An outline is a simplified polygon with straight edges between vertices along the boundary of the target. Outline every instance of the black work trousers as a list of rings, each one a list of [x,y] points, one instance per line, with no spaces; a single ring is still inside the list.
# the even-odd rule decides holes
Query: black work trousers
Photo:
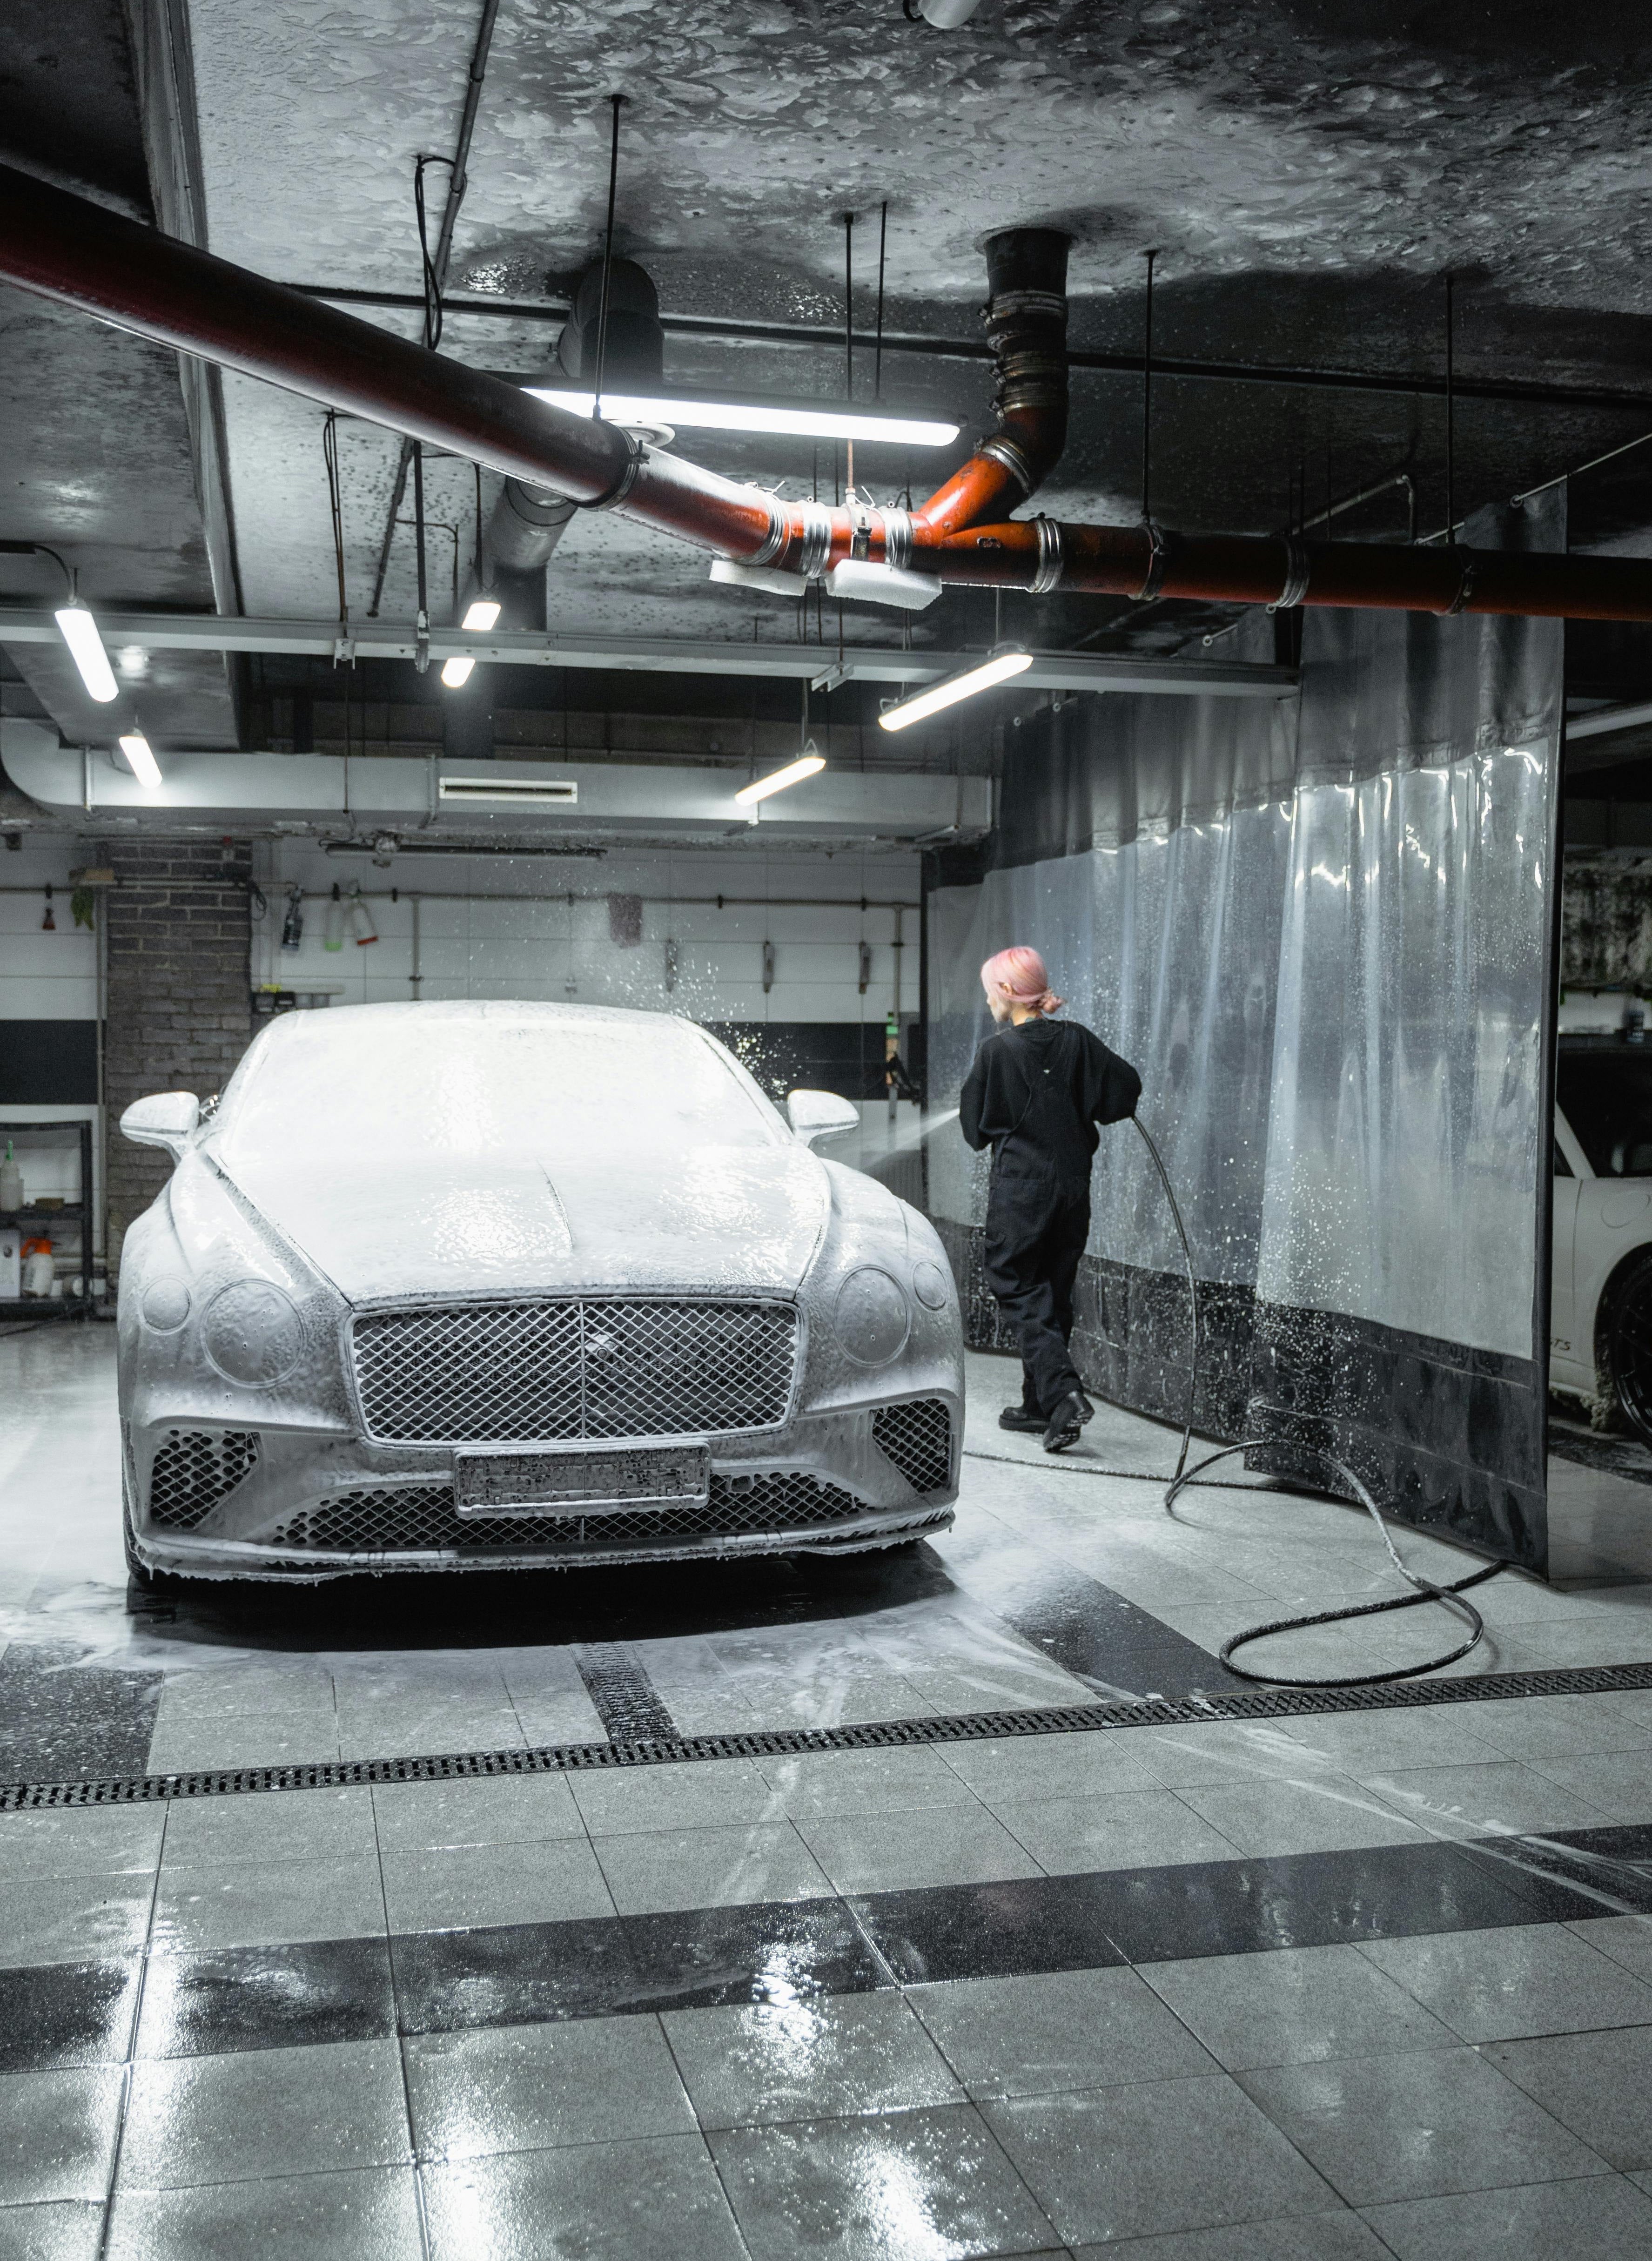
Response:
[[[999,1166],[993,1171],[983,1238],[987,1284],[1016,1331],[1024,1367],[1023,1409],[1048,1416],[1070,1392],[1083,1389],[1068,1348],[1073,1323],[1073,1292],[1090,1223],[1088,1185],[1075,1188],[1045,1173],[1031,1173]]]

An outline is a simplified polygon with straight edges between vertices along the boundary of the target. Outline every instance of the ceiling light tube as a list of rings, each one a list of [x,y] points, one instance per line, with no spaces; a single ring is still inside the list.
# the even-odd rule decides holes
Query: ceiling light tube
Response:
[[[773,405],[696,399],[678,395],[636,396],[604,390],[602,399],[604,419],[621,425],[667,425],[674,428],[722,430],[769,434],[891,442],[910,447],[942,447],[956,441],[959,428],[957,422],[810,406],[808,403]],[[589,391],[531,386],[522,388],[532,396],[581,416],[592,415],[594,398]]]
[[[759,801],[822,771],[826,766],[825,759],[817,753],[811,753],[763,778],[755,780],[736,791],[734,797],[737,802],[747,805]]]
[[[110,703],[118,696],[118,685],[92,613],[78,597],[72,597],[54,615],[90,696],[98,703]]]
[[[147,791],[159,790],[162,783],[162,774],[146,738],[138,731],[119,736],[119,744],[138,781]]]
[[[469,655],[453,655],[444,662],[441,670],[441,681],[447,687],[456,689],[461,687],[468,681],[475,665],[474,657]]]
[[[499,618],[502,607],[499,602],[491,599],[478,598],[471,600],[465,612],[461,625],[465,631],[485,632],[494,628]]]
[[[1009,679],[1031,666],[1032,656],[1024,650],[1011,648],[995,651],[985,661],[943,678],[880,714],[880,727],[894,732],[924,720],[948,707]]]

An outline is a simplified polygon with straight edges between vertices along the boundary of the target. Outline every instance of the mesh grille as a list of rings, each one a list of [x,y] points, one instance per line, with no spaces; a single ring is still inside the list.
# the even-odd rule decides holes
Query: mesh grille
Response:
[[[783,1420],[789,1399],[795,1348],[795,1314],[789,1307],[753,1303],[564,1301],[363,1314],[354,1324],[352,1357],[369,1433],[389,1442],[474,1442],[724,1432],[770,1426]]]
[[[952,1443],[949,1410],[943,1400],[923,1400],[880,1408],[873,1417],[873,1435],[878,1446],[919,1494],[944,1489],[950,1482]]]
[[[449,1486],[428,1486],[346,1493],[302,1511],[261,1537],[260,1545],[356,1553],[439,1549],[527,1553],[651,1545],[810,1526],[866,1516],[871,1510],[847,1492],[799,1471],[744,1477],[713,1476],[709,1502],[578,1517],[459,1518]]]
[[[153,1525],[183,1529],[193,1528],[248,1474],[258,1456],[259,1439],[255,1432],[206,1432],[173,1429],[167,1432],[154,1461],[150,1482],[149,1518]]]

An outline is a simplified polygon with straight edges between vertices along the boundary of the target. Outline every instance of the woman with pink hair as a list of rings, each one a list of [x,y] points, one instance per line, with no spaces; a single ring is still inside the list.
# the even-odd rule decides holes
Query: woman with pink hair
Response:
[[[1002,1409],[1002,1428],[1041,1433],[1046,1452],[1072,1446],[1094,1412],[1072,1359],[1073,1292],[1090,1223],[1090,1175],[1100,1126],[1132,1116],[1142,1089],[1138,1073],[1080,1023],[1051,1020],[1065,1002],[1052,991],[1045,962],[1036,949],[1014,944],[985,961],[980,977],[996,1030],[981,1046],[960,1094],[960,1128],[972,1148],[994,1151],[985,1231],[985,1274],[996,1300],[1016,1331],[1024,1370],[1022,1404]]]

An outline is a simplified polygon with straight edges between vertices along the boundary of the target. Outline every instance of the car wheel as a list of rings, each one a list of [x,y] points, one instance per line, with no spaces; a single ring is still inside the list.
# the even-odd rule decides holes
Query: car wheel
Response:
[[[1652,1444],[1652,1256],[1646,1256],[1627,1273],[1613,1292],[1605,1331],[1605,1360],[1613,1398],[1637,1436]]]

